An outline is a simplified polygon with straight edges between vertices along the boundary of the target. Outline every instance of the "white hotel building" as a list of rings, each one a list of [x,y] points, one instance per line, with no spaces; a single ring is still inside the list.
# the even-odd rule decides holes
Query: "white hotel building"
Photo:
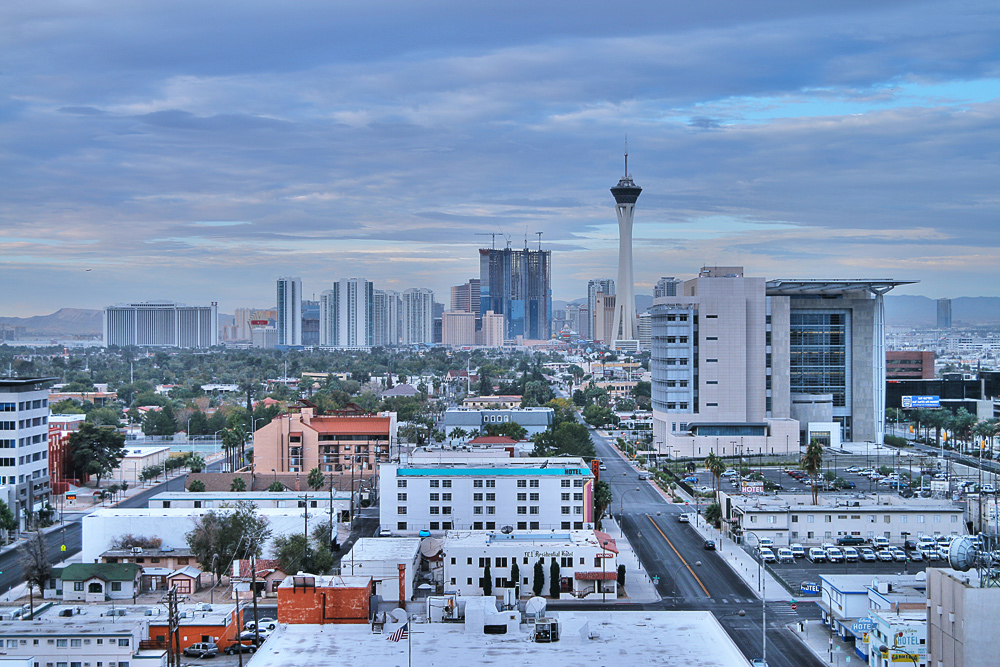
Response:
[[[171,302],[140,302],[106,307],[103,324],[103,345],[196,348],[207,348],[218,344],[218,308],[215,302],[208,306],[188,306]]]
[[[380,521],[382,529],[397,535],[417,535],[421,530],[439,534],[451,530],[500,530],[507,526],[515,530],[585,530],[594,528],[593,507],[594,476],[582,458],[574,457],[475,458],[443,454],[434,461],[419,460],[405,464],[385,463],[380,466]]]
[[[23,528],[26,515],[43,509],[50,497],[48,423],[50,414],[49,405],[49,391],[45,386],[57,378],[0,378],[0,496],[9,506]]]
[[[534,584],[535,564],[541,560],[544,575],[543,594],[549,594],[553,560],[559,565],[560,593],[582,598],[594,594],[610,595],[613,601],[617,596],[617,549],[615,540],[605,533],[592,530],[526,532],[518,531],[508,534],[478,531],[449,531],[444,544],[444,590],[464,596],[484,595],[483,581],[487,560],[494,594],[500,589],[520,586],[522,595],[530,594]],[[514,562],[518,567],[518,582],[510,580]]]

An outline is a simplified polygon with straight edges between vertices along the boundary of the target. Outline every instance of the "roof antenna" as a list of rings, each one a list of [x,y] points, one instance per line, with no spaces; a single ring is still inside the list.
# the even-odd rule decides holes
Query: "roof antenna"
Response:
[[[627,132],[625,138],[625,151],[624,155],[625,173],[625,178],[628,178],[629,173],[628,172],[628,151]]]

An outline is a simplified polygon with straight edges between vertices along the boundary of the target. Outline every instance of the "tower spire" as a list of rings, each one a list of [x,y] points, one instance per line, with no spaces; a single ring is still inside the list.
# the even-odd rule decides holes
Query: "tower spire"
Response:
[[[624,177],[628,179],[628,149],[627,132],[625,138],[625,143],[624,164],[625,168]]]

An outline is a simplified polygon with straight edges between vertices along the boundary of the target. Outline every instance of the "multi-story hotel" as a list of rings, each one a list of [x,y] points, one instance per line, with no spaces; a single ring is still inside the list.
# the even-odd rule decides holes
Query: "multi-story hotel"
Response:
[[[501,458],[471,457],[441,453],[432,460],[416,459],[409,464],[385,463],[380,467],[380,527],[401,535],[415,535],[424,530],[439,534],[454,529],[501,530],[508,525],[515,530],[581,530],[594,528],[593,503],[594,476],[584,460],[574,457],[540,458]]]
[[[28,516],[44,508],[50,497],[49,454],[49,406],[48,389],[44,386],[58,378],[0,378],[0,495],[10,508],[21,526],[25,528],[25,521]]]
[[[254,433],[254,465],[258,474],[265,474],[270,471],[285,473],[307,473],[317,466],[323,473],[347,473],[372,471],[378,463],[388,461],[390,444],[395,442],[397,430],[396,413],[315,415],[315,408],[307,405],[295,408],[293,412],[279,416]]]
[[[209,306],[188,306],[171,302],[140,302],[106,307],[103,322],[103,345],[196,348],[210,347],[218,344],[218,309],[215,301]]]
[[[278,345],[302,346],[302,294],[301,277],[280,277],[277,282],[277,317]]]

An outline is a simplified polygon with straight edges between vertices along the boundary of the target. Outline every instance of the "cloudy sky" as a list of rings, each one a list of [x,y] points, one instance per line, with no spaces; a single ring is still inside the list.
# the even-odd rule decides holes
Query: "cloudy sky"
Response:
[[[216,299],[225,313],[241,305],[271,306],[278,275],[301,275],[306,294],[317,294],[339,277],[364,276],[381,288],[431,287],[447,303],[447,287],[478,275],[477,247],[489,245],[491,231],[506,234],[514,246],[538,243],[553,251],[555,299],[585,295],[586,279],[616,274],[617,230],[610,188],[620,178],[627,134],[630,172],[644,189],[637,206],[634,249],[637,293],[649,293],[660,275],[689,276],[704,264],[743,265],[749,274],[773,277],[887,277],[922,281],[900,292],[939,296],[1000,295],[1000,15],[995,1],[774,0],[592,2],[399,0],[331,1],[48,0],[0,5],[0,315],[44,314],[68,306],[95,308],[122,301],[164,298],[199,305]]]

